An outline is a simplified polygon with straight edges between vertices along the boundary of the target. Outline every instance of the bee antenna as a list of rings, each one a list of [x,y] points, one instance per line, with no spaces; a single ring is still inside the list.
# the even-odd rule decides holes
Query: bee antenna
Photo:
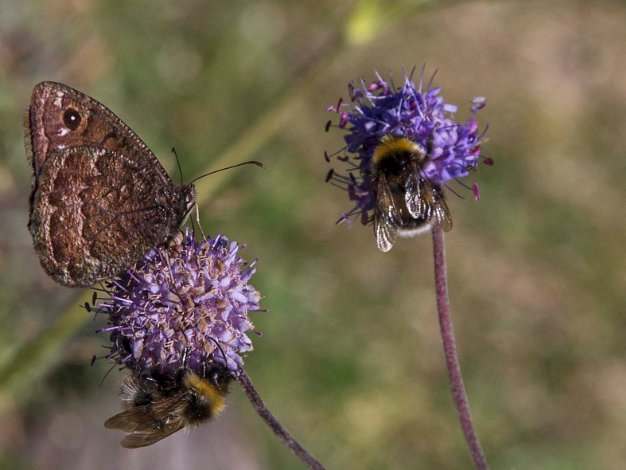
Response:
[[[251,160],[249,161],[248,161],[229,166],[216,170],[207,173],[193,179],[189,184],[189,185],[200,179],[222,171],[234,168],[245,165],[252,164],[257,166],[263,169],[265,169],[264,165],[260,162],[252,160]]]

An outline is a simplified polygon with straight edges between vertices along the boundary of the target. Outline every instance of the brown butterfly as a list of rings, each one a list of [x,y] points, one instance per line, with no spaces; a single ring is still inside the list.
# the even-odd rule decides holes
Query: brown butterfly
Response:
[[[29,228],[43,268],[56,281],[63,285],[72,287],[89,286],[95,282],[112,277],[137,262],[146,252],[174,236],[195,204],[195,189],[193,185],[181,186],[173,182],[150,149],[123,121],[98,101],[68,86],[53,82],[42,82],[35,86],[25,121],[25,145],[33,172]]]

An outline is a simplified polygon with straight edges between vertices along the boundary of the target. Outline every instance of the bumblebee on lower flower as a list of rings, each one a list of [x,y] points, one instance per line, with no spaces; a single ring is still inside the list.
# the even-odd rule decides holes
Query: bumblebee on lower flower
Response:
[[[216,416],[223,410],[229,383],[233,378],[232,374],[222,363],[205,364],[200,373],[187,369],[183,365],[175,377],[157,376],[143,376],[133,373],[125,377],[121,389],[121,398],[125,405],[126,410],[107,419],[104,424],[106,428],[123,430],[128,433],[121,441],[122,447],[133,448],[149,446],[186,427],[193,427],[204,423]]]
[[[155,248],[134,266],[104,286],[108,297],[101,297],[93,309],[96,313],[108,315],[108,324],[100,332],[109,333],[112,345],[108,357],[128,369],[129,373],[123,381],[120,394],[126,409],[107,420],[104,426],[129,433],[122,439],[122,446],[132,448],[151,445],[186,427],[205,423],[223,410],[230,381],[240,377],[244,354],[252,350],[252,342],[246,333],[254,328],[249,317],[250,312],[259,311],[260,293],[248,282],[255,271],[255,261],[248,263],[239,255],[240,246],[222,235],[198,241],[187,231],[172,239],[169,245]]]

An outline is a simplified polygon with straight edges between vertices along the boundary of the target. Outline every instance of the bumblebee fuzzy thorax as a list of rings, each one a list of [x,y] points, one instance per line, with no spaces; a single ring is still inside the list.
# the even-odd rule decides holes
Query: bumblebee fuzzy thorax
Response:
[[[375,169],[380,169],[391,160],[403,155],[412,157],[416,159],[416,163],[422,164],[426,157],[424,151],[414,142],[406,138],[396,138],[392,136],[387,136],[382,138],[380,143],[375,149],[372,156],[372,164]]]
[[[375,190],[376,203],[373,220],[378,249],[385,252],[391,249],[397,236],[404,237],[412,237],[427,232],[436,224],[441,224],[445,230],[449,230],[452,224],[448,209],[441,189],[432,183],[423,173],[423,167],[428,156],[421,146],[406,138],[398,138],[390,135],[382,138],[372,155],[372,186]]]
[[[204,378],[193,372],[187,371],[184,378],[184,387],[190,396],[188,405],[186,411],[187,418],[192,422],[201,422],[219,414],[224,409],[227,390],[228,386],[228,382],[220,379],[216,380],[216,376]]]

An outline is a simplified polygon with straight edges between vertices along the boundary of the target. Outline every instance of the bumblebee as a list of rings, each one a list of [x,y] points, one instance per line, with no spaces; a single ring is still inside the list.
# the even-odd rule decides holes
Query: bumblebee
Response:
[[[205,422],[217,415],[223,410],[229,383],[233,378],[231,373],[224,365],[213,363],[203,367],[201,374],[182,367],[176,377],[169,377],[156,375],[138,376],[135,372],[124,379],[121,389],[121,397],[126,406],[126,410],[108,419],[104,424],[106,428],[123,430],[128,433],[121,441],[121,445],[126,448],[137,448],[151,445],[169,436],[187,426],[196,426]]]
[[[374,211],[373,222],[377,245],[381,251],[386,252],[391,249],[397,236],[404,237],[412,237],[426,232],[436,225],[441,225],[446,232],[452,228],[452,220],[442,189],[433,184],[423,173],[423,166],[427,158],[427,152],[414,142],[406,138],[399,138],[385,135],[374,151],[372,157],[373,178],[372,185],[375,191],[376,201]]]

